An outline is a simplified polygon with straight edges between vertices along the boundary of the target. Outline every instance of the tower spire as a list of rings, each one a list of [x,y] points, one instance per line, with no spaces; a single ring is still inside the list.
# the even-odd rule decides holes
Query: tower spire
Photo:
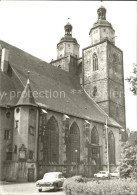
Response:
[[[30,84],[30,78],[29,80],[30,72],[31,71],[26,72],[28,73],[28,77],[27,84]]]

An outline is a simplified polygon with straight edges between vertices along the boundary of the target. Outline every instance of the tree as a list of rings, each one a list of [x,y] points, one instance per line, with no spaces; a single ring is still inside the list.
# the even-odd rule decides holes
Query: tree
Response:
[[[122,144],[121,158],[120,165],[120,173],[121,177],[125,177],[125,178],[129,177],[132,178],[136,178],[137,180],[137,144],[132,146],[133,145],[131,145],[127,142],[126,142]]]
[[[132,94],[137,95],[137,64],[133,64],[133,71],[131,76],[126,79],[130,84],[131,85],[130,90],[134,93]]]

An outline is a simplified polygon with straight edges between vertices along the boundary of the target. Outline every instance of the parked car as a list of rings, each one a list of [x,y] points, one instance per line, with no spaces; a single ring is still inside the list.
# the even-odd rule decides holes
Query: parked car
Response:
[[[94,174],[94,177],[101,178],[108,178],[109,176],[109,175],[108,171],[101,171],[99,172]]]
[[[110,176],[113,177],[120,177],[120,172],[117,170],[113,171],[115,172],[110,173]]]
[[[42,192],[42,190],[47,190],[51,189],[56,190],[62,187],[63,183],[65,179],[62,172],[47,172],[49,173],[45,173],[43,179],[37,181],[36,184],[37,187],[39,192]]]

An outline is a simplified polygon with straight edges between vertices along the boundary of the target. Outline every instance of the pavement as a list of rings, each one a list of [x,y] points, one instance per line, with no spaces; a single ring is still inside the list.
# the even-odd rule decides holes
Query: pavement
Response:
[[[39,194],[46,195],[65,195],[65,193],[62,189],[58,190],[55,192],[50,190],[46,191],[38,192],[38,190],[36,186],[36,183],[35,182],[29,183],[21,183],[5,182],[0,182],[0,195],[41,195]]]

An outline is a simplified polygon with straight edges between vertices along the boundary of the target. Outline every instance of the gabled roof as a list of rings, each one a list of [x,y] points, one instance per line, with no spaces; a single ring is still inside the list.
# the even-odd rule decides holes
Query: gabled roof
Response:
[[[17,102],[16,106],[21,106],[25,105],[32,106],[37,106],[37,105],[33,96],[33,95],[30,84],[29,79],[28,79],[27,83],[22,93],[21,94],[21,95],[18,102]]]
[[[9,51],[9,63],[13,71],[12,76],[8,77],[7,75],[2,76],[11,84],[8,86],[7,82],[1,82],[2,87],[3,89],[8,88],[8,91],[13,90],[22,92],[26,83],[27,77],[27,71],[30,71],[30,79],[31,87],[36,103],[43,107],[47,107],[47,109],[66,114],[70,115],[89,120],[105,123],[106,119],[106,115],[99,108],[95,103],[85,92],[81,86],[79,81],[79,77],[72,74],[45,62],[19,49],[4,42],[0,41],[3,48],[7,48]],[[111,118],[108,120],[108,124],[120,127],[120,125]],[[16,104],[20,97],[16,97],[11,105]],[[3,103],[10,103],[8,101]]]

